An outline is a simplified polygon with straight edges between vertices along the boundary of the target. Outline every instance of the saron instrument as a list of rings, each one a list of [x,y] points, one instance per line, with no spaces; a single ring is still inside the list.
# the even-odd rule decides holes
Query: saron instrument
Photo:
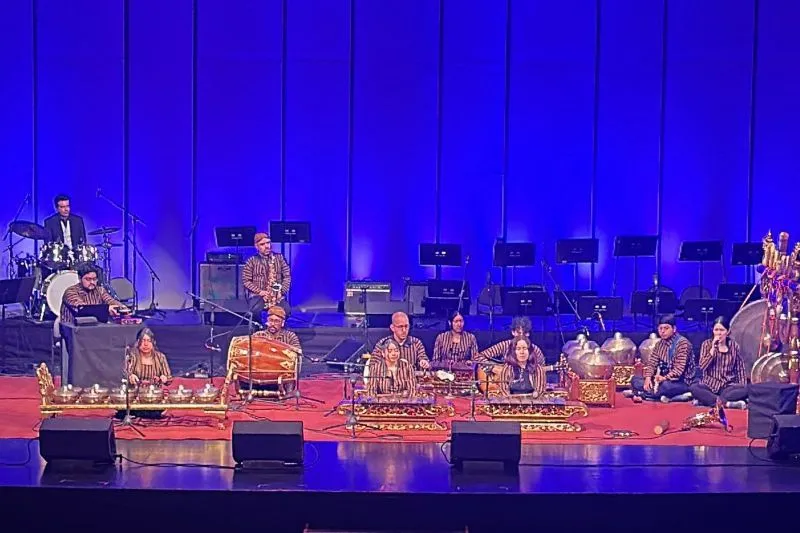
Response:
[[[448,429],[446,423],[440,422],[436,418],[455,416],[455,410],[451,402],[437,403],[435,396],[423,395],[412,396],[404,395],[381,395],[373,396],[361,395],[352,400],[342,400],[337,408],[338,414],[345,415],[353,408],[357,422],[367,427],[389,430],[416,430],[439,431]]]
[[[535,398],[530,395],[512,395],[510,396],[499,396],[476,400],[476,409],[494,420],[515,421],[521,423],[523,431],[552,432],[574,432],[583,430],[580,425],[569,421],[572,416],[588,417],[588,408],[584,403],[560,398]]]
[[[245,395],[249,393],[251,371],[250,366],[252,353],[252,381],[254,395],[263,396],[277,396],[283,399],[296,389],[297,382],[300,368],[301,352],[284,343],[258,335],[233,337],[228,350],[228,364],[233,368],[235,377],[239,382],[239,395]]]

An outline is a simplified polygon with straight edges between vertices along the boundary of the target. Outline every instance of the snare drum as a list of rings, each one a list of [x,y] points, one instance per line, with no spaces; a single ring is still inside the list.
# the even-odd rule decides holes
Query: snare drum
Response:
[[[39,255],[39,259],[44,266],[52,270],[57,270],[65,268],[70,261],[70,253],[69,249],[64,243],[58,242],[51,242],[44,245],[41,249]]]
[[[56,317],[60,316],[61,306],[64,294],[68,288],[79,283],[79,278],[76,271],[66,270],[49,275],[46,279],[43,285],[42,292],[48,308]]]
[[[72,259],[75,264],[86,263],[95,263],[98,258],[97,248],[91,244],[85,243],[84,244],[80,244],[73,249],[72,254]]]

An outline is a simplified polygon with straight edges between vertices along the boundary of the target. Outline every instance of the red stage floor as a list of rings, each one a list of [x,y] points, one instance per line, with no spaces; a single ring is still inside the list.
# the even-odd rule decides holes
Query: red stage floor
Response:
[[[727,434],[720,426],[679,431],[685,418],[702,410],[689,404],[664,404],[649,402],[635,404],[619,395],[616,408],[591,407],[589,417],[572,420],[581,423],[584,431],[573,433],[525,433],[526,442],[571,443],[593,443],[716,446],[747,446],[750,441],[746,436],[747,411],[727,411],[733,431]],[[337,376],[320,376],[302,381],[303,395],[324,401],[320,404],[306,400],[278,403],[259,400],[243,409],[239,402],[233,403],[228,420],[303,420],[306,440],[349,440],[350,432],[342,427],[326,429],[330,426],[343,423],[345,418],[335,413],[325,416],[342,398],[343,380]],[[0,377],[0,438],[36,438],[40,416],[38,386],[34,377]],[[228,440],[231,435],[230,423],[219,429],[220,417],[168,410],[162,420],[144,421],[138,426],[144,437],[129,428],[117,428],[117,438],[128,439],[166,440],[171,439]],[[448,432],[367,432],[359,433],[358,439],[377,441],[442,442],[448,439]],[[636,432],[639,436],[626,439],[613,439],[603,435],[609,429],[624,429]],[[455,419],[466,419],[469,414],[469,399],[457,399]],[[111,410],[81,411],[61,416],[111,416]],[[667,420],[672,428],[665,436],[654,436],[653,429],[659,422]],[[204,380],[181,379],[176,381],[194,389],[202,387]]]

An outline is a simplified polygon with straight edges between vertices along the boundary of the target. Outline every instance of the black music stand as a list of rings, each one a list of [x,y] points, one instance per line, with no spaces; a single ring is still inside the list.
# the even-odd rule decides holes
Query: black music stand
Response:
[[[574,315],[574,310],[578,310],[578,314],[582,317],[586,316],[579,310],[578,304],[581,299],[585,297],[597,297],[598,295],[597,291],[593,290],[568,290],[564,291],[560,291],[556,296],[557,300],[556,311],[560,314]],[[560,312],[564,310],[564,314]]]
[[[215,228],[215,232],[216,244],[218,247],[235,248],[237,257],[239,255],[239,248],[243,245],[253,245],[255,235],[258,229],[254,226],[236,226],[234,227],[219,227]],[[239,263],[238,259],[235,266],[235,300],[240,299],[239,290]]]
[[[469,314],[470,306],[470,292],[468,283],[463,283],[464,293],[461,297],[462,281],[456,280],[429,280],[427,288],[427,295],[424,300],[425,311],[426,315],[440,316],[448,316],[457,310],[466,308],[466,314]]]
[[[615,237],[613,254],[615,259],[614,264],[614,270],[612,288],[612,295],[616,295],[617,265],[619,257],[633,257],[633,291],[638,291],[638,257],[655,257],[656,255],[658,240],[658,236],[644,235],[639,236],[619,236]]]
[[[761,243],[757,242],[744,242],[740,243],[734,243],[732,249],[731,266],[746,266],[746,270],[745,283],[754,283],[755,279],[755,266],[761,264],[763,256],[763,247]]]
[[[0,352],[2,359],[2,364],[0,367],[4,368],[6,355],[6,305],[19,304],[23,305],[30,300],[34,287],[36,278],[30,277],[4,280],[0,280],[0,305],[3,309],[0,313],[0,328],[2,328],[2,332],[0,332]]]
[[[493,255],[493,266],[502,268],[511,267],[512,277],[511,285],[515,287],[515,277],[516,267],[527,267],[535,265],[535,244],[531,242],[516,242],[512,243],[500,241],[497,241],[494,246]]]
[[[503,293],[503,314],[510,316],[548,316],[553,313],[548,291],[513,288],[504,288]]]
[[[684,308],[683,317],[688,320],[703,324],[706,331],[710,329],[709,321],[721,315],[730,318],[737,307],[737,303],[732,301],[716,299],[687,299],[684,304]]]
[[[657,287],[647,291],[636,291],[632,294],[631,307],[631,313],[634,315],[640,315],[651,316],[655,318],[662,314],[671,314],[675,312],[677,308],[677,298],[673,290],[662,287]]]
[[[561,239],[556,242],[556,262],[563,264],[572,263],[574,270],[574,285],[573,289],[577,291],[578,281],[578,264],[593,264],[598,262],[599,246],[598,239],[594,238],[587,238],[585,239]]]
[[[288,244],[288,258],[287,262],[291,267],[292,249],[292,244],[311,244],[310,222],[270,221],[269,226],[269,232],[272,243]]]
[[[679,261],[686,262],[699,262],[699,282],[700,294],[704,294],[704,287],[703,283],[704,277],[704,264],[707,262],[721,262],[722,258],[723,248],[722,241],[685,241],[681,243],[679,257]]]
[[[435,279],[441,279],[441,266],[462,266],[462,248],[460,244],[426,243],[419,243],[419,264],[422,266],[435,266]]]
[[[579,314],[583,317],[598,318],[602,330],[606,332],[605,321],[616,322],[622,320],[623,314],[623,301],[622,297],[615,296],[611,297],[583,296],[578,301],[577,306]]]

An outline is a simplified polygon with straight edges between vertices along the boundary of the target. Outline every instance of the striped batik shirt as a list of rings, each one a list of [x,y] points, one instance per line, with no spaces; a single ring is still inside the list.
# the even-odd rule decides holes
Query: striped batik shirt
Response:
[[[451,331],[447,331],[439,334],[436,338],[433,350],[433,361],[446,363],[451,362],[462,362],[470,359],[479,353],[476,337],[472,333],[466,332],[462,332],[458,337]]]
[[[285,329],[281,329],[275,334],[270,333],[268,330],[262,330],[254,333],[254,336],[258,336],[283,343],[291,347],[301,353],[301,345],[298,336],[292,331]]]
[[[519,366],[515,365],[504,364],[501,369],[500,374],[500,388],[502,393],[506,395],[511,394],[511,385],[514,380],[521,379],[522,371]],[[545,391],[547,381],[546,377],[546,373],[543,367],[537,364],[529,366],[528,378],[532,387],[534,392],[540,394]]]
[[[400,345],[400,358],[408,362],[414,369],[422,360],[429,361],[424,345],[417,337],[409,336],[401,344],[397,339],[392,336],[387,336],[377,342],[373,350],[372,355],[377,358],[382,358],[385,348],[387,342],[392,339]]]
[[[701,344],[699,363],[702,373],[701,383],[717,395],[726,385],[736,384],[745,385],[747,381],[747,376],[739,345],[732,339],[728,339],[728,351],[724,353],[720,352],[712,339],[707,339]]]
[[[413,396],[416,390],[416,378],[413,366],[403,359],[398,360],[397,364],[394,368],[390,368],[384,359],[376,359],[370,362],[370,373],[367,390],[370,396],[374,396],[388,394],[399,394]]]
[[[660,339],[656,344],[644,370],[645,378],[652,378],[656,373],[658,368],[663,364],[668,370],[665,376],[668,381],[682,381],[687,384],[695,383],[696,373],[696,364],[692,344],[684,337],[675,333],[669,340]],[[670,348],[673,347],[672,353],[670,356]]]
[[[499,342],[483,351],[473,358],[476,362],[500,361],[504,360],[516,339],[516,337]],[[541,349],[536,345],[531,342],[531,351],[530,355],[536,364],[541,366],[545,365],[545,358]]]
[[[130,380],[132,375],[137,377],[139,382],[144,381],[154,381],[162,376],[166,377],[169,382],[171,379],[171,372],[165,356],[162,352],[153,351],[153,357],[152,364],[145,364],[142,359],[142,356],[134,349],[126,362],[126,377]]]
[[[98,286],[92,290],[87,290],[79,283],[68,288],[64,293],[60,313],[60,320],[62,324],[70,324],[74,322],[75,314],[79,307],[90,305],[97,305],[104,304],[122,306],[122,304],[116,300],[108,293],[104,287]]]
[[[243,287],[251,293],[257,294],[261,291],[271,291],[270,282],[270,274],[273,273],[273,278],[275,282],[281,285],[279,301],[289,292],[291,284],[291,272],[288,264],[282,255],[273,252],[266,256],[257,255],[249,258],[243,267],[242,276]]]

